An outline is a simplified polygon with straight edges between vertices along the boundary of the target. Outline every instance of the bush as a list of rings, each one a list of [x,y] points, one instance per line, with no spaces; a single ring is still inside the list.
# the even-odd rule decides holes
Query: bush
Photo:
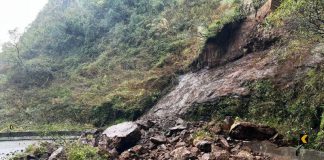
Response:
[[[78,144],[79,143],[75,143],[67,146],[67,159],[70,160],[104,160],[109,158],[106,156],[100,156],[98,153],[99,149],[88,145]]]
[[[16,69],[13,74],[9,77],[9,80],[8,80],[10,84],[15,86],[20,89],[26,89],[36,87],[45,87],[49,85],[54,79],[54,76],[52,72],[48,69],[37,66],[30,66],[30,67],[23,69]]]
[[[267,24],[274,26],[281,26],[285,25],[286,28],[290,28],[290,30],[295,31],[300,31],[301,34],[307,34],[312,33],[316,35],[324,36],[324,27],[323,29],[324,21],[324,16],[323,12],[324,8],[324,1],[322,0],[283,0],[281,4],[278,9],[267,18]]]

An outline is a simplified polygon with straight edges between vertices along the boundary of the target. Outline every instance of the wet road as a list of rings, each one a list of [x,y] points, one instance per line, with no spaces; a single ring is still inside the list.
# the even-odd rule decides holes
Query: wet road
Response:
[[[39,141],[31,140],[28,140],[24,141],[0,141],[0,160],[1,160],[5,159],[6,155],[11,153],[12,152],[24,150],[26,147],[32,144],[34,144],[38,142],[41,142]]]

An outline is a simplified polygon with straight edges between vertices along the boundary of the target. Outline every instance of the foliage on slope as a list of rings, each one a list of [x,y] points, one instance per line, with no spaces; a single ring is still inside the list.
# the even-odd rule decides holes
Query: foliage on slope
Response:
[[[39,122],[44,123],[67,123],[71,122],[88,123],[93,123],[100,126],[116,120],[131,119],[137,117],[156,102],[159,97],[167,92],[177,82],[175,74],[185,71],[190,63],[197,55],[207,35],[217,33],[215,29],[233,20],[231,15],[237,15],[238,1],[228,0],[140,0],[136,1],[126,0],[96,0],[92,1],[78,0],[50,0],[38,17],[21,37],[19,41],[15,40],[11,43],[4,44],[4,51],[1,55],[5,61],[11,68],[5,71],[1,80],[1,89],[5,92],[1,93],[1,114],[7,118],[1,119],[1,123]],[[18,45],[19,51],[17,55],[14,44]]]

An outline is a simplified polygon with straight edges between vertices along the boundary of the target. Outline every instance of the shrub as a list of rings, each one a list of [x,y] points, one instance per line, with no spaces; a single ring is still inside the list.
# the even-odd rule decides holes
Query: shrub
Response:
[[[103,160],[109,158],[105,156],[100,156],[98,153],[99,149],[88,145],[78,144],[79,143],[74,143],[69,145],[68,144],[66,151],[67,149],[67,154],[66,152],[67,158],[69,160]]]

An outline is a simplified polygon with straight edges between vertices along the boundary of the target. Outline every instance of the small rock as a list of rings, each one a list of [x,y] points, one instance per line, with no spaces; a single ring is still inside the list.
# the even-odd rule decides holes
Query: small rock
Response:
[[[124,151],[119,157],[120,160],[127,160],[131,159],[131,153],[128,151]]]
[[[162,150],[166,150],[167,148],[168,147],[164,144],[163,144],[159,146]]]
[[[181,160],[186,160],[190,158],[191,156],[191,152],[185,147],[182,147],[178,148],[172,151],[170,155],[173,156],[174,159]]]
[[[187,144],[184,142],[178,142],[175,147],[177,148],[186,146]]]
[[[242,148],[241,146],[241,150],[247,151],[248,152],[252,152],[252,149],[251,148],[247,146],[243,146]]]
[[[205,140],[201,141],[197,141],[199,142],[195,143],[195,146],[201,150],[203,152],[207,153],[211,152],[211,147],[212,143],[208,141],[203,141]]]
[[[214,126],[215,125],[215,121],[210,121],[208,124],[208,126]]]
[[[170,143],[173,143],[179,141],[180,137],[181,136],[177,136],[173,138],[170,140]]]
[[[226,139],[222,136],[220,136],[219,138],[220,144],[221,142],[222,147],[228,150],[230,147],[230,146]]]
[[[58,158],[62,153],[64,148],[63,147],[59,147],[57,150],[52,153],[48,159],[49,160],[56,160],[60,158]]]
[[[173,133],[181,131],[187,129],[187,126],[183,125],[178,125],[169,129],[171,133]]]
[[[132,152],[139,154],[144,154],[146,152],[144,147],[141,145],[137,145],[131,148]]]
[[[253,156],[250,152],[242,150],[243,151],[240,151],[237,155],[238,158],[243,159],[249,160],[253,160]]]
[[[217,160],[228,160],[230,157],[230,153],[226,150],[219,150],[215,151],[212,153]]]
[[[170,154],[169,153],[165,153],[164,156],[165,159],[170,159]]]
[[[201,160],[214,160],[215,159],[212,154],[206,153],[204,153],[200,159]]]
[[[118,157],[119,154],[115,148],[113,149],[108,152],[111,157]]]
[[[180,133],[180,136],[183,137],[187,135],[188,134],[190,133],[186,130],[182,130]]]
[[[199,154],[200,153],[198,148],[196,147],[192,147],[190,150],[190,151],[194,156],[198,156]]]
[[[234,121],[233,117],[229,116],[226,116],[224,120],[223,126],[223,130],[228,131],[229,131],[231,127],[234,123]]]
[[[185,121],[183,119],[179,118],[176,120],[176,124],[179,125],[184,125],[185,123]]]
[[[166,137],[162,136],[154,136],[156,137],[151,137],[150,140],[152,143],[157,144],[157,145],[166,143],[167,140]]]
[[[156,124],[154,123],[156,122],[149,120],[140,120],[136,121],[136,122],[142,129],[147,130]]]
[[[235,147],[231,149],[231,152],[236,153],[238,152],[242,145],[241,143],[238,143]]]
[[[26,156],[27,160],[36,160],[36,157],[33,155],[28,155]],[[9,154],[6,155],[9,156]]]
[[[157,147],[156,144],[155,144],[151,142],[149,144],[149,149],[151,150],[156,148]]]
[[[222,128],[220,124],[217,124],[209,128],[209,131],[215,134],[218,134],[222,132]]]

